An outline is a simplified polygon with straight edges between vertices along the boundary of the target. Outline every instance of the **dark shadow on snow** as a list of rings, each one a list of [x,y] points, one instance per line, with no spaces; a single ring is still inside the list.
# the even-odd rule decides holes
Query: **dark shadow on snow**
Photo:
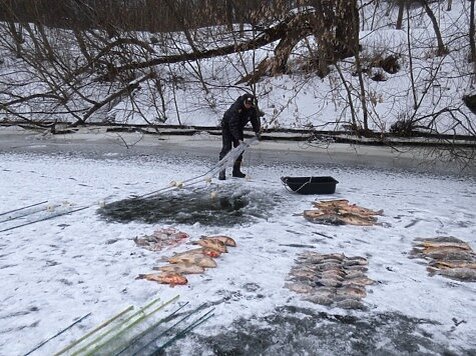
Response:
[[[398,313],[381,313],[365,315],[341,315],[291,306],[277,307],[275,312],[266,316],[249,320],[240,319],[234,322],[232,326],[218,335],[204,336],[198,334],[190,335],[184,342],[198,354],[219,355],[337,355],[454,355],[464,353],[472,354],[475,350],[452,350],[445,341],[438,340],[429,332],[424,330],[424,325],[431,325],[438,328],[439,323],[435,321],[411,317]],[[167,355],[180,355],[181,341],[167,349]]]

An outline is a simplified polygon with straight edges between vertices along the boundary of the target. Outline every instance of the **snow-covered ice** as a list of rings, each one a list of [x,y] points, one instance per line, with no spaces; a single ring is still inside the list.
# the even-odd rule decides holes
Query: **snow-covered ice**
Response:
[[[215,192],[217,197],[242,196],[249,202],[237,224],[231,213],[223,224],[213,225],[204,220],[146,224],[140,221],[122,223],[103,220],[97,212],[101,201],[112,202],[166,187],[171,180],[180,181],[203,174],[217,161],[219,140],[201,140],[203,149],[166,150],[164,142],[127,149],[118,145],[96,150],[87,142],[74,146],[59,146],[48,140],[40,141],[23,139],[17,147],[0,151],[0,213],[46,200],[52,204],[90,207],[75,213],[0,233],[0,355],[17,355],[25,353],[81,316],[91,312],[91,316],[36,351],[37,356],[52,354],[128,305],[142,305],[159,295],[165,300],[180,294],[180,302],[190,302],[191,308],[206,302],[215,307],[215,316],[168,349],[171,354],[294,354],[335,353],[346,354],[385,353],[401,354],[453,352],[459,354],[475,353],[476,285],[428,275],[425,262],[407,258],[414,238],[452,235],[466,241],[476,250],[476,234],[474,206],[476,199],[476,181],[473,174],[420,172],[408,169],[382,168],[340,162],[324,150],[304,153],[295,142],[283,150],[266,150],[271,143],[262,142],[245,153],[245,170],[251,179],[229,179],[224,182],[214,181],[194,187],[194,192],[205,197]],[[309,303],[283,286],[296,255],[307,249],[324,253],[336,252],[369,258],[368,276],[379,283],[367,288],[368,294],[364,301],[368,311],[348,311]],[[201,235],[222,234],[233,237],[239,245],[217,259],[218,267],[200,275],[188,275],[189,285],[174,288],[135,278],[138,274],[150,272],[162,258],[193,247],[186,244],[161,252],[153,252],[137,247],[132,239],[165,226],[172,226],[191,235],[190,240],[197,240]],[[369,227],[316,225],[305,220],[300,213],[311,208],[313,200],[344,198],[359,205],[384,212],[377,226]],[[335,194],[320,196],[300,195],[288,192],[280,181],[280,176],[306,176],[310,175],[332,176],[339,181]],[[192,191],[174,192],[176,200]],[[285,246],[290,244],[309,245],[305,248]]]

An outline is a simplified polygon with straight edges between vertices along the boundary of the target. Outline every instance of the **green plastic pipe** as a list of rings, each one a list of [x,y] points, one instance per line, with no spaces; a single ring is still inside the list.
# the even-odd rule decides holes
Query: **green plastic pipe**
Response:
[[[160,305],[160,306],[153,310],[148,314],[144,314],[121,330],[112,336],[112,337],[101,344],[96,345],[93,349],[86,354],[87,356],[92,355],[100,348],[106,345],[107,343],[116,338],[123,333],[139,323],[140,322],[148,318],[169,304],[173,302],[179,298],[179,295],[176,296],[170,300]],[[146,307],[145,306],[142,310],[146,309]],[[123,324],[120,325],[124,325],[124,322]]]
[[[64,353],[88,337],[109,324],[129,311],[133,309],[133,306],[129,306],[129,307],[120,312],[120,313],[105,321],[101,324],[89,332],[66,347],[54,354],[54,356],[57,356]]]

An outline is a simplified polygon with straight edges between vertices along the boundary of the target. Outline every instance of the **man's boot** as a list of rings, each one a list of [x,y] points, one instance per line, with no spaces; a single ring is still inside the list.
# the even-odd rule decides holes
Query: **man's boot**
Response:
[[[240,170],[241,165],[242,161],[236,161],[233,167],[233,171],[232,176],[235,177],[241,178],[245,178],[246,174],[242,173]]]
[[[220,171],[219,174],[218,179],[221,180],[226,180],[226,171],[224,170]]]

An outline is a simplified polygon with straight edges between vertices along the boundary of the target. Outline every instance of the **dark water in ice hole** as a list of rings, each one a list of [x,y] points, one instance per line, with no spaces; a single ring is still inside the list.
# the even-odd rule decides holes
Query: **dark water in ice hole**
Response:
[[[106,220],[126,223],[133,221],[140,221],[148,223],[185,223],[189,224],[198,223],[208,226],[220,226],[224,227],[242,224],[250,223],[257,218],[268,218],[271,211],[282,198],[274,191],[258,191],[240,186],[229,185],[212,188],[203,188],[192,190],[180,190],[162,193],[156,196],[147,198],[132,198],[110,203],[98,210],[98,214]]]

